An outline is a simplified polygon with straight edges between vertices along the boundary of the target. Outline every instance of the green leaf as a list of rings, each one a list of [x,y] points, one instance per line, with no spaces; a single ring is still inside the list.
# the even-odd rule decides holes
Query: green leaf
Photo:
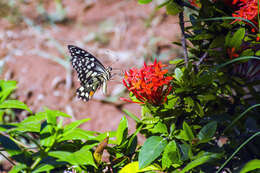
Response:
[[[10,169],[9,173],[18,173],[22,172],[23,169],[27,168],[26,164],[18,164],[14,166],[13,166],[11,170]]]
[[[125,109],[123,109],[123,112],[127,114],[126,115],[133,119],[133,121],[134,119],[136,123],[140,123],[141,121],[139,118],[127,110]]]
[[[243,39],[245,35],[245,28],[241,28],[237,30],[234,34],[231,39],[231,48],[233,47],[237,49],[237,51],[242,43]]]
[[[70,163],[72,165],[91,165],[97,168],[95,163],[93,157],[92,153],[89,150],[83,149],[80,150],[75,152],[74,153],[62,151],[57,151],[49,152],[48,155],[53,157],[58,158],[58,161],[64,161]]]
[[[175,15],[181,12],[182,10],[183,12],[183,8],[176,3],[172,1],[166,5],[166,13],[169,15]]]
[[[36,167],[34,171],[32,171],[32,173],[36,173],[47,172],[55,168],[53,165],[47,164],[42,164],[38,166],[37,165],[37,169]]]
[[[203,155],[196,159],[191,162],[184,167],[180,172],[180,173],[184,173],[192,169],[193,168],[208,162],[212,160],[213,159],[221,158],[222,154],[215,153],[211,153],[207,152],[203,154]]]
[[[147,166],[157,158],[158,158],[166,146],[167,145],[167,141],[163,138],[158,136],[150,136],[144,143],[144,144],[141,149],[138,157],[139,167],[141,169],[146,167]]]
[[[124,166],[119,172],[120,173],[136,173],[140,172],[153,171],[159,171],[161,170],[159,166],[155,164],[151,165],[148,166],[142,169],[139,169],[139,165],[137,161],[133,161],[135,162],[132,162]]]
[[[153,1],[151,0],[138,0],[138,3],[141,4],[147,4]]]
[[[90,118],[88,118],[84,119],[78,120],[64,126],[64,133],[69,132],[69,131],[74,129],[81,125],[82,124],[90,120]]]
[[[163,169],[168,168],[173,165],[175,167],[181,166],[179,165],[181,164],[180,157],[178,151],[178,149],[175,141],[170,141],[165,148],[165,149],[162,156],[162,167]]]
[[[11,93],[11,92],[17,88],[16,85],[16,81],[10,81],[0,80],[0,103],[2,103]]]
[[[185,131],[187,138],[188,136],[189,141],[192,141],[194,139],[194,135],[192,131],[192,130],[188,124],[184,121],[183,124],[183,130]]]
[[[10,156],[16,156],[21,154],[22,152],[22,151],[16,143],[14,142],[9,138],[0,134],[0,143],[1,145],[4,149]]]
[[[125,116],[124,115],[120,121],[116,134],[116,136],[117,144],[120,145],[124,140],[125,139],[126,139],[128,132],[128,122]]]
[[[175,79],[179,82],[183,81],[182,80],[183,73],[181,69],[180,68],[176,68],[174,74],[175,72]]]
[[[11,109],[22,109],[26,110],[31,113],[33,112],[27,107],[27,105],[20,101],[16,100],[7,100],[3,102],[0,104],[0,110],[1,108],[4,109],[8,108]]]
[[[159,122],[150,130],[154,135],[155,133],[168,134],[167,126],[161,122]]]
[[[90,131],[86,131],[84,130],[79,128],[75,128],[75,129],[69,131],[63,134],[61,138],[58,139],[59,142],[67,140],[96,140],[96,138],[94,134],[95,133]]]
[[[29,117],[28,117],[21,122],[17,123],[14,123],[12,124],[17,126],[18,127],[12,130],[23,132],[40,132],[41,126],[41,122],[45,117],[40,116],[40,114],[35,114],[37,115],[33,115]]]
[[[214,35],[212,34],[206,33],[202,33],[204,34],[200,34],[196,35],[193,39],[192,37],[192,40],[206,40],[214,38]]]
[[[255,54],[255,56],[260,56],[260,50],[258,50]]]
[[[247,49],[245,50],[241,53],[240,54],[241,58],[243,56],[254,56],[254,51],[251,49]]]
[[[200,140],[206,140],[211,139],[214,135],[216,131],[217,127],[217,122],[215,121],[211,121],[213,122],[210,122],[203,127],[198,134],[199,141]]]
[[[240,172],[241,173],[246,173],[253,170],[258,169],[260,169],[260,160],[256,159],[252,160],[246,163],[245,165]]]
[[[185,161],[189,159],[190,157],[191,159],[192,154],[191,147],[187,144],[185,143],[177,146],[179,146],[179,151],[181,158],[182,161]]]

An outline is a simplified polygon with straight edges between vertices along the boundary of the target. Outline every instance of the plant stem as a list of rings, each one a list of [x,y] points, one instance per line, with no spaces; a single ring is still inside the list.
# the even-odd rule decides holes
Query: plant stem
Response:
[[[184,26],[184,16],[183,11],[179,13],[179,21],[182,35],[181,39],[181,43],[183,48],[184,54],[184,59],[186,67],[188,66],[188,58],[187,47],[185,35]]]

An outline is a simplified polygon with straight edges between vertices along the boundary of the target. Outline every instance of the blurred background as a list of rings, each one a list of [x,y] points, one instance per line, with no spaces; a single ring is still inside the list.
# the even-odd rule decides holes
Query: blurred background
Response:
[[[178,41],[180,36],[179,31],[178,18],[166,15],[164,8],[160,9],[155,9],[156,5],[161,4],[161,1],[154,1],[148,5],[139,5],[136,0],[0,0],[0,75],[1,79],[10,80],[16,80],[18,83],[18,87],[15,93],[12,97],[24,102],[31,108],[33,112],[41,111],[44,106],[53,109],[63,111],[72,116],[69,121],[85,118],[92,118],[82,128],[89,130],[93,130],[102,132],[110,130],[115,130],[122,116],[124,115],[123,110],[126,109],[140,117],[140,105],[127,103],[119,100],[120,97],[127,97],[128,93],[122,84],[122,72],[134,67],[141,67],[144,61],[151,62],[156,58],[166,63],[171,59],[180,56],[181,49],[172,44],[173,41]],[[76,98],[75,93],[79,85],[76,74],[69,61],[70,57],[67,47],[68,44],[76,45],[90,52],[94,55],[106,66],[112,66],[113,72],[117,74],[108,84],[108,95],[105,97],[100,89],[89,102],[84,102]],[[26,112],[21,112],[20,116],[16,117],[18,121],[23,119],[28,116]],[[132,130],[135,128],[134,122],[128,118]]]

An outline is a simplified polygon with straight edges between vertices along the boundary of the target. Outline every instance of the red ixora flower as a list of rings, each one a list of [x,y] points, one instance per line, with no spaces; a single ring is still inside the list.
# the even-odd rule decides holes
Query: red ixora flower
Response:
[[[170,81],[174,78],[170,76],[165,76],[168,72],[168,70],[162,68],[166,66],[167,65],[163,65],[160,61],[158,64],[156,59],[153,64],[149,65],[144,64],[144,66],[140,69],[133,68],[131,69],[127,72],[125,72],[125,78],[123,79],[123,83],[129,91],[133,93],[140,102],[134,102],[135,103],[142,103],[140,104],[149,103],[155,105],[159,105],[166,101],[167,97],[167,96],[171,90]],[[123,98],[121,99],[127,101],[132,102],[133,101]]]
[[[239,6],[239,10],[235,11],[232,16],[234,17],[238,17],[243,18],[249,20],[255,24],[257,24],[257,17],[259,9],[258,8],[258,0],[233,0],[233,4],[235,4]],[[237,19],[233,22],[239,21],[241,20]]]

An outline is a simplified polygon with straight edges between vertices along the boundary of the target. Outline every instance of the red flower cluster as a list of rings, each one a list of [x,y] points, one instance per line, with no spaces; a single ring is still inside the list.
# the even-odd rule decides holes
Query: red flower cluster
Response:
[[[257,17],[259,9],[258,8],[258,0],[233,0],[233,4],[235,4],[239,6],[240,7],[239,10],[235,11],[232,16],[235,17],[239,17],[247,19],[256,24],[257,24]],[[237,21],[241,21],[238,19],[234,20]]]
[[[141,104],[148,103],[155,105],[159,105],[166,101],[167,97],[167,96],[171,90],[170,83],[170,81],[174,78],[169,76],[165,76],[165,74],[169,72],[168,71],[167,69],[161,69],[167,65],[162,65],[162,63],[155,60],[153,64],[149,65],[144,64],[144,66],[140,69],[131,68],[128,72],[125,72],[125,78],[123,81],[123,83],[129,91],[133,93],[140,102]],[[124,98],[122,99],[130,102],[134,102]]]

